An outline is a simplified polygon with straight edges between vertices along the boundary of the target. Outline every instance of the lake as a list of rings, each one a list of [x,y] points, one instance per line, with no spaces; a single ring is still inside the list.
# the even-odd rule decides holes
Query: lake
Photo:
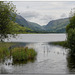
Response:
[[[55,34],[21,34],[16,36],[16,40],[15,38],[11,38],[10,36],[9,42],[47,42],[60,41],[66,40],[66,34],[57,34],[53,33]],[[7,39],[4,41],[9,41]]]
[[[73,62],[74,58],[72,58],[69,56],[68,55],[68,49],[66,49],[60,46],[56,46],[49,44],[49,42],[58,41],[62,41],[66,40],[66,34],[20,34],[22,35],[18,35],[15,40],[15,38],[9,38],[11,39],[7,42],[20,42],[24,44],[23,45],[30,48],[34,48],[37,52],[37,56],[35,61],[33,62],[29,62],[26,64],[21,64],[11,65],[13,64],[9,65],[6,65],[2,63],[0,63],[0,73],[10,73],[14,74],[12,73],[19,74],[31,74],[35,73],[34,74],[38,73],[43,74],[44,72],[44,74],[48,73],[53,74],[66,74],[75,73],[75,66],[74,62],[75,64],[74,60]],[[13,59],[8,59],[3,63],[7,63],[9,62],[13,63]],[[7,41],[7,39],[5,39],[6,43]]]

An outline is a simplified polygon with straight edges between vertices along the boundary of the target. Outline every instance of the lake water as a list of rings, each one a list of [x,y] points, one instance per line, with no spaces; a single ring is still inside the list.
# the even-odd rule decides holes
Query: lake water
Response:
[[[6,65],[2,63],[0,63],[0,73],[10,73],[21,74],[19,73],[24,74],[29,74],[38,73],[43,74],[44,72],[44,74],[48,73],[53,74],[65,74],[74,73],[75,71],[74,61],[72,62],[71,60],[75,60],[70,58],[72,57],[68,56],[68,49],[66,49],[60,46],[56,46],[49,44],[49,42],[56,41],[62,41],[66,40],[66,34],[20,34],[22,35],[18,35],[16,39],[14,37],[14,39],[12,38],[8,41],[11,42],[23,42],[23,45],[27,46],[25,47],[34,48],[37,52],[37,56],[35,61],[33,62],[28,62],[27,64],[23,64],[17,65],[19,64],[13,65]],[[9,62],[13,63],[12,59],[10,59],[12,60],[8,59],[3,63],[7,63]],[[6,39],[5,41],[7,41]]]
[[[10,38],[9,41],[11,42],[47,42],[60,41],[66,40],[66,34],[19,34],[21,35],[17,35],[15,40],[15,38]],[[8,41],[7,39],[4,41]]]

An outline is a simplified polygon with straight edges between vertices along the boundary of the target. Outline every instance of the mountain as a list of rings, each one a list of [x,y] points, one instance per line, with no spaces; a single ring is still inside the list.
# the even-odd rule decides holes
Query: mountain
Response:
[[[39,32],[43,31],[42,25],[41,27],[39,24],[32,22],[30,22],[25,19],[21,16],[16,14],[16,21],[15,22],[24,27],[30,28],[30,29],[34,31],[32,32]]]
[[[29,33],[33,31],[34,30],[29,29],[31,28],[24,27],[20,25],[19,24],[12,21],[10,21],[10,23],[12,27],[12,34],[16,33],[17,34],[25,33]]]
[[[36,32],[40,32],[44,31],[44,28],[40,25],[36,23],[32,22],[28,22],[29,28],[35,31]]]
[[[26,19],[25,19],[21,16],[16,14],[15,22],[24,27],[28,27],[28,23]]]
[[[51,21],[46,25],[44,27],[47,32],[65,32],[67,30],[65,29],[66,27],[69,23],[69,18],[65,18],[63,19],[53,20]]]
[[[25,27],[26,27],[32,30],[31,32],[40,33],[45,33],[54,32],[59,33],[57,32],[62,32],[62,33],[66,31],[65,27],[66,29],[66,27],[69,23],[69,18],[67,18],[55,20],[50,21],[47,25],[42,26],[36,23],[32,22],[30,22],[25,19],[21,16],[20,15],[16,15],[16,21],[14,21],[20,25],[20,26]]]

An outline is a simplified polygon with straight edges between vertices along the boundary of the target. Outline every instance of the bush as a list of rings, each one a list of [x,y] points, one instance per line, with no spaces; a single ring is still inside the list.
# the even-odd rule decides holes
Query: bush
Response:
[[[67,38],[68,44],[70,48],[74,53],[75,51],[75,29],[70,29],[68,32]]]
[[[72,54],[75,54],[75,11],[73,12],[71,11],[70,17],[69,22],[70,20],[70,24],[66,27],[67,37],[67,39],[68,45],[70,49]]]

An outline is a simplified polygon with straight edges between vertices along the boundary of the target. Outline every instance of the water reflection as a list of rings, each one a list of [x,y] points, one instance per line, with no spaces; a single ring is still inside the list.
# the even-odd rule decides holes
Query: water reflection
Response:
[[[30,59],[32,60],[24,61],[14,61],[13,64],[16,65],[20,65],[27,64],[29,62],[34,63],[36,59]]]
[[[23,61],[19,62],[13,62],[13,61],[12,57],[8,59],[5,60],[4,63],[0,63],[0,73],[57,73],[55,74],[63,73],[61,74],[70,73],[74,73],[75,71],[75,57],[70,55],[69,56],[68,50],[62,47],[58,46],[54,46],[50,44],[46,43],[28,43],[24,45],[29,48],[33,48],[37,51],[37,55],[36,60],[32,60],[21,62]],[[67,56],[67,60],[66,58]],[[29,62],[30,61],[32,62]]]
[[[1,68],[1,74],[13,73],[14,68],[13,67],[13,58],[12,57],[10,58],[6,58],[4,62],[2,63]]]

